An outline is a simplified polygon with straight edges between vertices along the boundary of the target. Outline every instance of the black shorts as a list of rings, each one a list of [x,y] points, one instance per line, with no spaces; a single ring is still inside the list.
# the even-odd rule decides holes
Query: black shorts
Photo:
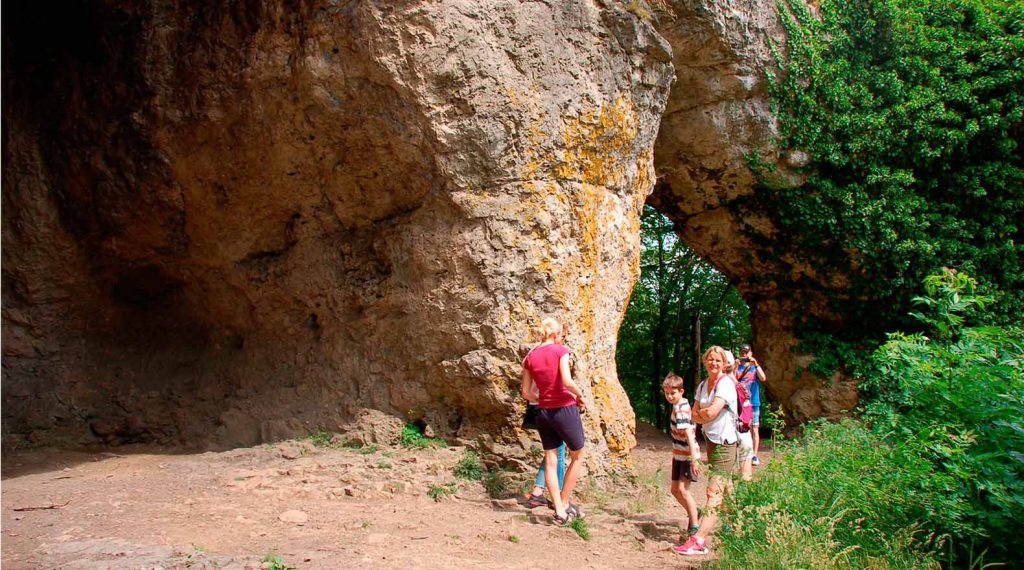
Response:
[[[558,449],[564,441],[570,451],[576,451],[583,448],[585,440],[579,408],[575,404],[558,408],[541,408],[536,421],[544,450]]]
[[[682,460],[673,458],[672,463],[672,470],[671,481],[681,481],[688,480],[692,482],[698,482],[697,476],[693,473],[691,460],[687,459]]]

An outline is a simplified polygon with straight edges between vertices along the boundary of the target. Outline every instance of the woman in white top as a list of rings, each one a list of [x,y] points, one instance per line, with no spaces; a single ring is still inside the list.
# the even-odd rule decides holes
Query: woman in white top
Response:
[[[701,425],[707,444],[708,463],[710,467],[710,478],[707,488],[706,514],[702,520],[700,530],[685,543],[674,548],[675,552],[685,555],[707,555],[706,539],[718,521],[717,509],[722,503],[725,495],[731,488],[731,476],[737,466],[737,448],[738,434],[734,423],[738,413],[738,402],[734,378],[726,373],[727,358],[726,351],[720,346],[711,346],[704,354],[703,361],[709,377],[698,386],[694,399],[692,414],[693,421]]]

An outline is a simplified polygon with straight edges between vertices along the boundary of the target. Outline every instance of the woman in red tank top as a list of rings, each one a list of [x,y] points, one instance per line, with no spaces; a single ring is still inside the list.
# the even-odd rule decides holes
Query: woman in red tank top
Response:
[[[565,525],[573,519],[583,516],[579,507],[569,502],[579,474],[585,441],[580,413],[585,407],[582,394],[577,384],[572,379],[569,350],[561,344],[562,328],[559,322],[551,317],[542,321],[539,331],[543,342],[528,353],[523,362],[522,383],[522,394],[527,400],[538,404],[541,409],[536,422],[545,453],[545,482],[555,509],[555,524]],[[557,451],[563,442],[568,446],[571,462],[565,473],[564,487],[559,488],[556,472]]]

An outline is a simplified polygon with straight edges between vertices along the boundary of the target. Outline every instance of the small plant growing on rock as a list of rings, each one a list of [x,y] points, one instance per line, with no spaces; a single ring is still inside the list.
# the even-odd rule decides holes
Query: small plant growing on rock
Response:
[[[424,436],[422,430],[418,425],[410,423],[405,426],[401,435],[401,441],[403,446],[416,449],[422,449],[430,447],[439,447],[443,448],[448,446],[443,439],[435,438],[428,438]]]
[[[286,565],[282,557],[275,552],[271,551],[265,555],[261,561],[261,565],[260,566],[261,570],[298,570],[293,566]]]
[[[454,495],[456,488],[456,483],[448,483],[444,485],[432,485],[426,494],[436,502],[438,502],[442,499],[448,496]]]
[[[515,535],[509,535],[508,540],[513,543],[516,544],[520,542],[519,536]]]
[[[485,472],[483,476],[483,485],[488,496],[492,498],[500,498],[505,494],[508,488],[507,480],[504,473],[496,468]]]
[[[308,438],[313,445],[317,447],[324,448],[332,447],[332,442],[333,434],[321,426],[318,430],[309,434]]]
[[[453,470],[455,475],[461,478],[472,480],[481,480],[483,477],[483,469],[480,463],[479,458],[475,452],[467,449],[460,460],[455,466]]]

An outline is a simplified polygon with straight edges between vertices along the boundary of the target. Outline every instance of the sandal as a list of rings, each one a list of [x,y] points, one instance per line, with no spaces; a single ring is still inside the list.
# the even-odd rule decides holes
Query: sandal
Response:
[[[524,505],[528,508],[533,508],[547,505],[550,502],[542,495],[534,495],[532,493],[526,501]]]
[[[580,509],[578,505],[573,504],[569,504],[566,509],[567,514],[571,514],[574,518],[580,518],[580,519],[584,518],[584,513]]]
[[[553,517],[553,521],[555,525],[562,527],[569,525],[569,523],[579,517],[575,513],[577,511],[569,511],[567,508],[567,515],[564,517],[557,516],[557,512]]]

